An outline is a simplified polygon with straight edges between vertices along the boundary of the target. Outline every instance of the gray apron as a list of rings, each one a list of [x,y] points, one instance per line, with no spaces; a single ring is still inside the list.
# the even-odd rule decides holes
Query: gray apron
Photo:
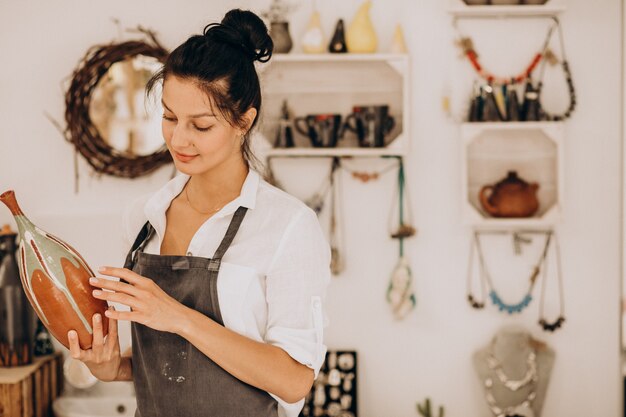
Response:
[[[132,338],[132,370],[137,402],[136,417],[278,417],[277,401],[266,392],[243,382],[228,373],[185,339],[174,333],[158,331],[133,321],[131,326]],[[189,256],[164,256],[143,253],[145,247],[155,232],[149,221],[144,225],[126,258],[125,267],[152,280],[169,295],[186,306],[198,311],[223,326],[217,291],[217,282],[221,260],[236,234],[248,208],[239,207],[234,214],[225,236],[211,259]]]

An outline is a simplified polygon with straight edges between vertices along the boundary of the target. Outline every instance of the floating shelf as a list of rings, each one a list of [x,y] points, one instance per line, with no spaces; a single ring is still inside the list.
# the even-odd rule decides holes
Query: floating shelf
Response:
[[[260,74],[264,100],[259,129],[270,146],[266,156],[373,156],[402,156],[408,154],[410,138],[410,67],[408,54],[276,54]],[[342,116],[342,125],[355,106],[389,105],[389,115],[394,119],[394,126],[385,137],[385,148],[360,148],[355,133],[347,129],[335,148],[312,148],[308,137],[296,130],[293,122],[296,118],[308,115],[337,114]],[[286,101],[290,112],[290,120],[293,129],[295,148],[272,148],[280,120],[282,105]]]
[[[460,0],[451,0],[450,5],[447,12],[455,17],[468,18],[484,18],[529,17],[550,17],[558,15],[566,10],[565,5],[561,2],[550,0],[545,5],[477,5],[471,6],[466,4]]]
[[[514,123],[503,122],[501,123],[465,123],[461,126],[462,148],[462,179],[463,211],[465,222],[475,227],[507,229],[543,229],[553,227],[560,219],[560,207],[563,197],[563,152],[564,124],[560,122],[526,122]],[[484,211],[477,196],[484,185],[492,185],[503,179],[510,170],[517,171],[521,178],[529,182],[537,182],[540,186],[538,193],[540,207],[536,216],[531,218],[495,218]]]

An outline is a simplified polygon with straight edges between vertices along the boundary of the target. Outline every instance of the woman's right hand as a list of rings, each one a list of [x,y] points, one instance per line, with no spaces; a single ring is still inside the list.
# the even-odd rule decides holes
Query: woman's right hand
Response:
[[[92,319],[93,325],[93,335],[92,348],[83,351],[80,347],[76,331],[72,330],[68,332],[70,352],[72,358],[82,361],[89,369],[92,374],[101,381],[114,381],[117,377],[120,369],[121,359],[120,348],[118,334],[117,320],[109,318],[109,325],[108,334],[105,339],[103,335],[102,322],[102,318],[100,314],[95,314]],[[115,307],[109,307],[111,310]]]

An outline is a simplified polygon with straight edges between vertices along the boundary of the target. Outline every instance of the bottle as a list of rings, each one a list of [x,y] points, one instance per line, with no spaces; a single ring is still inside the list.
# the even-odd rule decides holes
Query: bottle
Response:
[[[38,357],[51,354],[54,352],[54,349],[50,335],[45,327],[41,321],[42,320],[37,320],[37,328],[35,333],[34,342],[34,356]]]
[[[20,240],[18,262],[20,276],[25,293],[38,317],[56,339],[69,349],[68,330],[74,330],[78,333],[79,344],[82,349],[91,348],[93,331],[92,326],[92,316],[97,313],[101,313],[103,331],[106,335],[109,320],[103,315],[107,308],[107,303],[92,296],[93,287],[89,284],[89,280],[94,274],[80,254],[65,242],[34,225],[24,214],[20,208],[13,191],[9,190],[0,195],[0,199],[11,211],[18,226]]]
[[[11,230],[10,225],[5,225],[0,232],[0,358],[0,367],[22,366],[32,363],[32,327],[31,323],[33,314],[22,286],[15,254],[17,250],[16,240],[17,234]]]

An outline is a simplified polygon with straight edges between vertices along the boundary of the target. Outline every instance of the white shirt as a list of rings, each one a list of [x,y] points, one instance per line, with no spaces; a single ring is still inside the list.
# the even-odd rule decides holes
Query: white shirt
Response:
[[[187,251],[188,256],[211,258],[219,245],[236,210],[240,205],[248,208],[240,228],[222,260],[217,287],[220,308],[225,327],[255,340],[272,344],[281,348],[297,361],[314,370],[316,378],[324,359],[327,349],[323,342],[323,329],[327,322],[323,307],[327,285],[330,280],[330,249],[315,213],[301,201],[264,181],[256,171],[250,169],[239,196],[203,223],[192,238]],[[143,225],[148,220],[157,232],[143,251],[150,254],[159,254],[166,226],[166,212],[171,202],[182,190],[190,176],[181,173],[153,194],[136,199],[125,211],[124,226],[129,248]],[[297,417],[305,401],[289,404],[270,393],[279,402],[278,413],[280,417]]]

